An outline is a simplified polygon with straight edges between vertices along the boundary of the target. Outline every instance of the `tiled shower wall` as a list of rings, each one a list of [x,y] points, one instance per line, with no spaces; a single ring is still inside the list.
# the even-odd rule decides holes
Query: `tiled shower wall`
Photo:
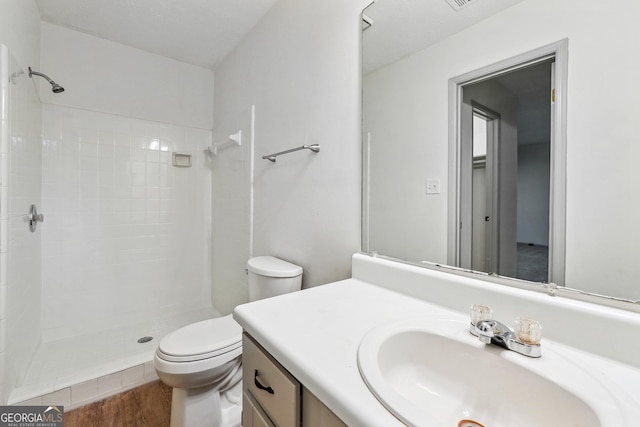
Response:
[[[43,108],[43,137],[42,172],[43,194],[42,211],[45,215],[42,237],[43,340],[48,341],[95,332],[189,309],[210,306],[211,158],[206,149],[211,143],[211,131],[165,124],[46,104]],[[192,167],[172,167],[173,152],[191,155]]]
[[[24,378],[31,359],[41,339],[41,231],[31,233],[25,219],[31,204],[41,205],[41,106],[33,84],[4,46],[0,45],[0,62],[2,109],[2,134],[0,140],[1,171],[0,202],[0,396],[0,404],[4,403],[13,389]]]
[[[7,333],[7,280],[6,269],[8,264],[7,255],[7,248],[4,240],[8,228],[7,198],[8,182],[6,182],[8,161],[8,128],[9,124],[8,115],[8,84],[9,64],[8,50],[5,45],[0,45],[0,405],[4,405],[8,399],[4,396],[9,394],[8,385],[8,373],[6,369],[7,349],[6,337]]]

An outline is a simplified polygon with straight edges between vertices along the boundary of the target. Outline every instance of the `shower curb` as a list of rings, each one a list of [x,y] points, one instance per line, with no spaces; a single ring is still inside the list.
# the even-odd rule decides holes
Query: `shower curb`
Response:
[[[76,409],[86,405],[160,379],[157,375],[152,361],[147,362],[74,384],[56,389],[52,392],[23,399],[16,401],[10,399],[9,405],[21,405],[28,406],[51,405],[64,406],[66,411]],[[16,389],[13,394],[20,394],[20,390]]]

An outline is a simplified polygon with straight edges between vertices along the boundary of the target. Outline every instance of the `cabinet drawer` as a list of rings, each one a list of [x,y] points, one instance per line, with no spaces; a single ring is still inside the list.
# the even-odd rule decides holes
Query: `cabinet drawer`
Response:
[[[276,426],[281,427],[296,427],[300,425],[300,383],[292,376],[274,359],[268,354],[252,339],[245,333],[243,337],[243,389],[252,395]]]

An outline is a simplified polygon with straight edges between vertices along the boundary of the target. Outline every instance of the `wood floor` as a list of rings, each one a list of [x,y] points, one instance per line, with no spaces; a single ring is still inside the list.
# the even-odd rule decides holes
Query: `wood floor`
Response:
[[[171,388],[158,381],[156,381],[131,390],[65,413],[64,420],[65,427],[169,427],[170,422]]]

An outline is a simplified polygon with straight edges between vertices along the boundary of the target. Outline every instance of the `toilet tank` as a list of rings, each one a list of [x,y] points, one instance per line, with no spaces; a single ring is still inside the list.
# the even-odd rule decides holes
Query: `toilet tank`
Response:
[[[254,301],[261,299],[284,294],[300,290],[303,270],[302,267],[296,265],[272,256],[262,256],[249,259],[247,263],[248,274],[249,300]]]

